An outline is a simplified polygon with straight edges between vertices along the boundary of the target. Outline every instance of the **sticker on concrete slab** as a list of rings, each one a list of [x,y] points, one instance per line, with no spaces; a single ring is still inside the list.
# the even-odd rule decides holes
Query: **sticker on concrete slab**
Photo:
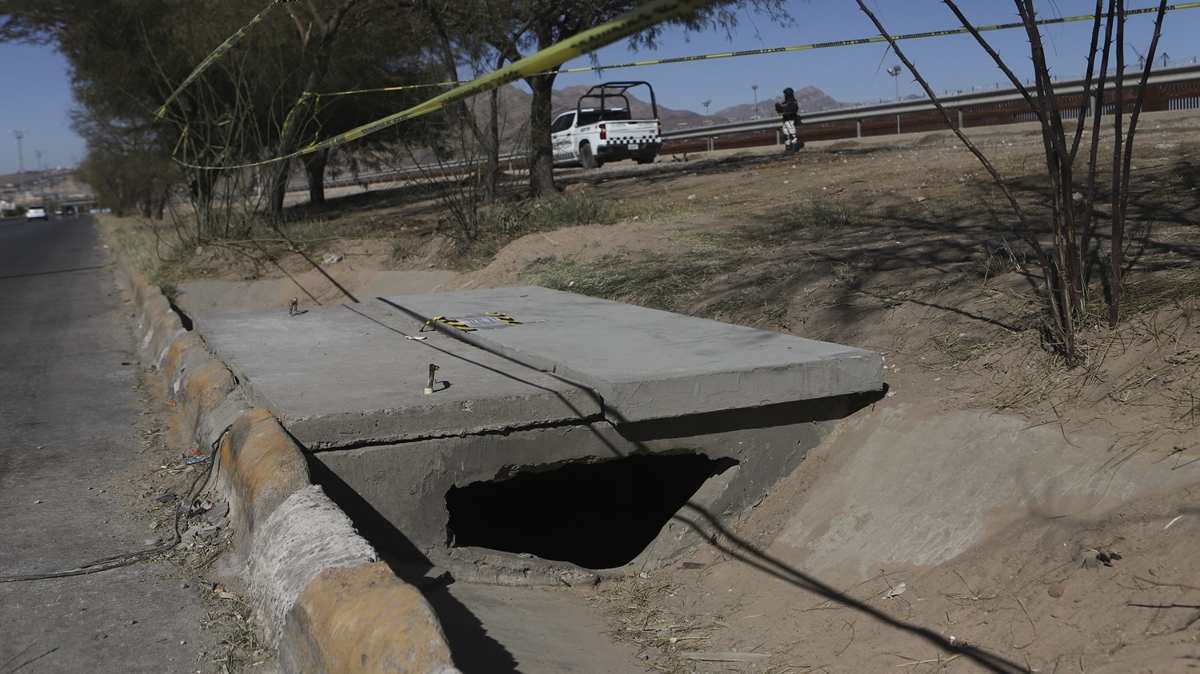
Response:
[[[426,322],[426,328],[436,322],[440,322],[465,332],[469,332],[481,329],[487,329],[519,325],[520,322],[504,314],[489,312],[483,315],[458,318],[452,318],[441,316],[433,317]]]
[[[519,322],[504,314],[496,313],[488,313],[482,316],[474,316],[462,318],[459,320],[470,327],[478,329],[484,329],[502,327],[521,324]]]

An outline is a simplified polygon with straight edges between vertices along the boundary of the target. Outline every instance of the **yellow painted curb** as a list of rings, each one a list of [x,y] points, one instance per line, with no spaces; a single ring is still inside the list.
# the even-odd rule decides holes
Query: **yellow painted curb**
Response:
[[[231,510],[238,524],[237,531],[240,540],[253,531],[256,525],[265,521],[278,506],[294,492],[310,484],[308,469],[301,452],[271,414],[264,409],[255,409],[239,417],[219,444],[217,461],[219,466],[218,483],[226,494],[230,494]]]
[[[179,316],[172,311],[168,311],[152,321],[148,350],[152,363],[156,367],[161,367],[162,358],[175,339],[186,333]]]
[[[385,563],[379,562],[352,568],[328,568],[311,582],[287,616],[280,651],[280,665],[284,671],[346,674],[454,672],[449,650],[433,612],[426,600],[416,589],[397,580]]]
[[[173,382],[179,371],[182,361],[189,350],[194,348],[205,349],[203,342],[200,337],[193,332],[186,332],[173,340],[164,357],[160,369],[169,382]]]

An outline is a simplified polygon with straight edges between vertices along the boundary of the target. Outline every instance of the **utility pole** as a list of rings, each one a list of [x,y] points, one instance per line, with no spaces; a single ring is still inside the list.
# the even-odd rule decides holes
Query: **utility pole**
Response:
[[[902,71],[902,66],[898,65],[887,68],[887,73],[893,77],[895,84],[897,102],[899,101],[898,84],[898,76]],[[900,115],[898,112],[896,116],[897,124],[897,135],[900,135],[901,131],[901,120]]]
[[[751,87],[753,91],[754,96],[753,119],[759,119],[759,113],[757,97],[758,84],[752,84]]]
[[[25,203],[24,192],[24,180],[22,140],[26,131],[23,130],[12,130],[18,142],[19,162],[19,173],[20,193],[23,205]]]
[[[899,101],[898,84],[898,75],[903,71],[902,66],[896,65],[888,68],[886,72],[893,77],[895,84],[896,96],[896,100]]]
[[[42,166],[42,150],[36,150],[35,153],[37,158],[38,176],[37,180],[39,187],[40,199],[44,206],[45,202],[45,178]]]

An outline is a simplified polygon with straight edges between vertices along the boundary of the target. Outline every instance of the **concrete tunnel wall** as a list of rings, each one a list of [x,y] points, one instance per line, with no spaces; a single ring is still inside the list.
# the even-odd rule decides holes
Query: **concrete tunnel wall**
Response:
[[[313,453],[310,458],[328,471],[330,477],[319,477],[334,498],[360,499],[396,529],[382,535],[404,537],[399,546],[411,546],[432,562],[447,568],[457,577],[508,583],[562,582],[564,572],[577,582],[582,578],[615,575],[670,564],[703,538],[694,528],[676,519],[664,522],[655,540],[624,566],[602,570],[577,568],[573,565],[486,550],[451,547],[446,495],[452,488],[508,479],[522,473],[547,471],[567,464],[597,464],[631,456],[699,454],[713,460],[730,459],[737,465],[709,478],[688,501],[724,524],[731,523],[770,491],[777,481],[791,472],[831,431],[835,422],[869,400],[870,396],[850,395],[821,400],[796,402],[759,409],[617,426],[604,422],[501,433],[442,438]],[[696,521],[696,515],[681,511],[678,515]]]

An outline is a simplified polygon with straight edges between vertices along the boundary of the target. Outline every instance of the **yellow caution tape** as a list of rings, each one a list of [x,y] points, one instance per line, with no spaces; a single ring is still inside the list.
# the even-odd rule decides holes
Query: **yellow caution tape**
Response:
[[[877,37],[789,46],[696,55],[630,62],[620,64],[589,66],[558,70],[561,75],[624,68],[637,67],[781,53],[887,42],[886,38]],[[319,97],[339,96],[458,85],[458,81],[435,83],[314,94]],[[896,40],[903,40],[966,34],[970,32],[967,28],[960,28],[892,36]],[[1062,24],[1094,19],[1094,14],[1038,20],[1037,25]],[[1015,22],[978,27],[974,30],[984,32],[1023,28],[1024,24]],[[1200,7],[1200,2],[1167,5],[1166,11],[1189,9]],[[1158,7],[1126,10],[1126,15],[1133,15],[1157,12]]]
[[[476,329],[471,327],[459,320],[442,316],[436,316],[426,321],[423,327],[418,332],[423,332],[428,328],[433,327],[433,324],[440,322],[465,332],[475,331]]]
[[[490,328],[503,327],[507,325],[520,325],[520,322],[505,314],[492,312],[487,312],[482,316],[466,317],[462,319],[456,319],[443,316],[436,316],[428,320],[419,332],[423,332],[428,328],[432,327],[434,323],[441,323],[455,328],[464,332],[476,331],[480,328]]]
[[[407,120],[440,110],[447,104],[472,97],[521,78],[549,71],[567,61],[650,27],[711,4],[719,0],[654,0],[606,23],[583,32],[491,73],[459,86],[413,107],[348,131],[321,142],[309,145],[289,154],[259,162],[241,165],[201,166],[180,163],[184,166],[195,169],[224,170],[257,167],[312,153],[357,139]]]
[[[202,61],[193,71],[172,93],[156,112],[156,118],[161,118],[165,113],[167,106],[189,85],[213,63],[239,40],[255,25],[264,19],[269,12],[277,5],[290,3],[297,0],[273,0],[273,2],[261,11],[227,39]]]
[[[621,64],[563,69],[559,73],[572,73],[697,61],[801,51],[875,43],[887,42],[887,38],[878,36],[874,37],[811,44],[688,56],[625,63]],[[892,36],[896,40],[903,40],[966,34],[971,31],[966,28],[960,28]],[[1080,15],[1069,17],[1062,17],[1036,21],[1037,25],[1050,25],[1089,20],[1093,19],[1095,15]],[[974,30],[981,32],[1023,28],[1025,24],[1018,22],[978,27]],[[1188,9],[1200,7],[1200,2],[1167,5],[1166,11]],[[1158,7],[1125,10],[1126,16],[1158,12]]]
[[[457,81],[448,81],[444,82],[416,84],[355,90],[332,92],[317,93],[313,92],[304,92],[308,95],[313,95],[319,97],[327,97],[387,92],[436,87],[457,86],[463,83]]]

